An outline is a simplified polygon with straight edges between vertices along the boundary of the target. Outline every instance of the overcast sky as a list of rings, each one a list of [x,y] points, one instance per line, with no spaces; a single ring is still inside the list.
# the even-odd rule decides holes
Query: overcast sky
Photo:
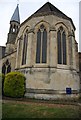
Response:
[[[69,17],[72,18],[74,24],[76,28],[76,39],[79,44],[79,1],[81,0],[0,0],[0,46],[4,46],[7,40],[7,35],[9,31],[9,26],[10,20],[17,5],[18,2],[19,4],[20,20],[21,23],[26,19],[38,9],[44,4],[49,1],[50,2],[59,9],[63,12]]]

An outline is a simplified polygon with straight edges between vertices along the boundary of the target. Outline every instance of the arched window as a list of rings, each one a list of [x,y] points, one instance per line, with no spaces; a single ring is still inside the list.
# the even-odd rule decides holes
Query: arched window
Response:
[[[22,65],[26,64],[27,54],[27,49],[28,39],[28,35],[25,35],[24,37],[23,46],[23,50],[22,61]]]
[[[8,60],[8,58],[4,64],[3,63],[2,69],[2,73],[5,74],[11,72],[11,66]]]
[[[16,25],[14,25],[13,30],[13,32],[16,32]]]
[[[5,74],[6,72],[6,66],[7,65],[3,64],[2,69],[2,73]]]
[[[11,66],[10,63],[7,67],[7,73],[11,72]]]
[[[46,63],[47,61],[47,32],[43,24],[40,26],[40,28],[37,33],[37,40],[36,53],[36,63]]]
[[[65,64],[66,65],[67,64],[66,51],[66,35],[64,29],[63,31],[63,27],[60,27],[60,28],[57,33],[57,41],[58,55],[58,64]]]

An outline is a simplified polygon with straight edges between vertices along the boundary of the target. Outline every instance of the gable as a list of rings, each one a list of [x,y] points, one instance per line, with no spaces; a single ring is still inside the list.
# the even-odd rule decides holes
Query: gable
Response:
[[[32,18],[35,17],[43,16],[50,15],[54,15],[59,17],[70,21],[74,28],[75,29],[76,29],[71,18],[70,18],[62,12],[49,2],[46,3],[33,14],[21,24],[21,26],[26,22]]]

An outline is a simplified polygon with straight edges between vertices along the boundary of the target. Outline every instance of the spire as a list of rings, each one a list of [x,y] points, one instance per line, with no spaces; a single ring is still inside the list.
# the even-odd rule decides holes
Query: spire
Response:
[[[10,22],[15,21],[19,23],[20,23],[20,21],[19,10],[18,3],[17,6],[11,18]]]

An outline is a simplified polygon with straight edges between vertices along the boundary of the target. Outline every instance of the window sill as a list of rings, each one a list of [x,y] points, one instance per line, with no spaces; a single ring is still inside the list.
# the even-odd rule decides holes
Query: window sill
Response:
[[[33,66],[35,67],[46,68],[48,67],[48,64],[46,63],[39,63],[41,64],[38,63]]]
[[[31,66],[26,64],[25,65],[21,65],[20,68],[30,68]]]
[[[57,68],[62,69],[69,69],[69,66],[67,65],[61,64],[57,64]]]

